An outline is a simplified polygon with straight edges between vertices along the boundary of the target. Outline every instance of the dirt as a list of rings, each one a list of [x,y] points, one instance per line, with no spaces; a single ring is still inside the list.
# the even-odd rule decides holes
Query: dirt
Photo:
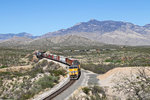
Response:
[[[39,59],[34,55],[33,54],[32,62],[38,62]]]
[[[120,78],[120,76],[124,75],[125,76],[129,76],[134,74],[138,74],[138,70],[145,69],[143,68],[148,69],[150,70],[150,67],[117,67],[119,68],[115,68],[111,70],[104,74],[98,76],[97,78],[101,80],[106,80],[110,77],[111,77],[113,78],[112,79],[116,77],[119,78]],[[146,70],[147,74],[150,75],[150,71]],[[113,75],[115,77],[112,77]]]

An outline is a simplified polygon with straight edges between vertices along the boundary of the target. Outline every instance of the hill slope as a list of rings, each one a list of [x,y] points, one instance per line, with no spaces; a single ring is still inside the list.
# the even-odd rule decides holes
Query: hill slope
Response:
[[[32,39],[25,37],[14,37],[10,39],[5,40],[0,43],[0,46],[10,47],[14,47],[18,46],[24,48],[39,48],[37,49],[44,48],[55,47],[70,46],[100,46],[104,45],[104,43],[96,42],[91,40],[84,37],[79,36],[75,35],[63,35],[65,36],[61,36],[46,38],[40,38]]]
[[[8,39],[1,42],[0,45],[0,46],[11,47],[18,46],[22,46],[28,44],[32,39],[25,37],[14,37],[9,39]]]
[[[93,45],[91,46],[96,45],[103,45],[103,43],[96,42],[86,38],[80,36],[72,35],[63,35],[65,36],[60,36],[48,38],[41,38],[34,40],[29,43],[29,45],[36,46],[34,45],[42,46],[40,45],[47,46],[89,46]]]

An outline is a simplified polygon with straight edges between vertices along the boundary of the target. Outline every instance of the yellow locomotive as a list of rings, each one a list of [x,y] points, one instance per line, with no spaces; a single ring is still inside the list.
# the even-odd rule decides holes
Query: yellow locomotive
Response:
[[[80,64],[78,60],[73,60],[72,65],[69,66],[69,73],[70,79],[78,79],[79,78],[81,73]]]

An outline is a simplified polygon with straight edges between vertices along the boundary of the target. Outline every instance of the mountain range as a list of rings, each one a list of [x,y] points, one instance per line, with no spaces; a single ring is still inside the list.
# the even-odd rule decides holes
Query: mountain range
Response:
[[[61,36],[68,34],[72,34],[80,36],[85,37],[92,40],[102,42],[108,44],[126,45],[150,45],[150,24],[148,24],[144,26],[135,25],[131,23],[127,22],[117,21],[110,21],[112,20],[106,21],[100,21],[93,19],[87,22],[82,22],[75,25],[71,27],[66,29],[62,29],[54,32],[50,32],[42,36],[42,37],[46,37]]]
[[[16,45],[18,42],[14,42],[15,40],[10,38],[18,37],[19,38],[24,37],[24,39],[21,39],[25,42],[20,42],[19,46],[20,45],[28,45],[32,46],[32,45],[36,46],[41,45],[48,45],[52,46],[56,45],[60,46],[77,45],[85,45],[83,46],[90,45],[96,45],[100,44],[101,45],[105,43],[106,44],[125,45],[137,46],[142,45],[150,45],[150,24],[149,24],[142,26],[136,25],[128,22],[118,21],[114,21],[110,20],[106,21],[100,21],[93,19],[86,22],[82,22],[75,25],[71,27],[66,29],[62,29],[54,32],[49,32],[43,35],[38,37],[36,36],[32,36],[32,35],[28,33],[10,34],[0,34],[0,39],[1,41],[0,46],[5,43],[5,45],[8,44],[10,44],[12,40]]]
[[[33,39],[39,37],[37,36],[33,36],[32,34],[24,32],[16,34],[12,33],[4,34],[0,34],[0,40],[4,40],[9,39],[15,37],[25,37]]]

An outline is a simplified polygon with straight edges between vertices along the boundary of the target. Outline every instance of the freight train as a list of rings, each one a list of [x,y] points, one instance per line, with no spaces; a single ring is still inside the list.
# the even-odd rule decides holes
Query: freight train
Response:
[[[48,54],[45,52],[39,52],[39,51],[35,53],[38,59],[39,58],[40,59],[45,58],[57,61],[65,64],[69,65],[69,76],[71,80],[79,79],[79,78],[81,74],[80,62],[78,60],[72,59],[62,56],[52,54]]]

